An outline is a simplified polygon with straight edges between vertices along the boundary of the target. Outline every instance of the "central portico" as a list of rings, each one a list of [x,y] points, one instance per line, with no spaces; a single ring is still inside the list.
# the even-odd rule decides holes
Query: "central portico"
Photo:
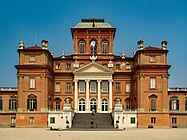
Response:
[[[74,71],[74,83],[75,87],[74,100],[74,111],[78,113],[88,113],[93,111],[91,110],[93,110],[98,113],[106,113],[111,112],[112,108],[112,83],[113,79],[112,78],[113,70],[99,64],[94,61],[93,61],[88,64],[81,67],[75,70]]]

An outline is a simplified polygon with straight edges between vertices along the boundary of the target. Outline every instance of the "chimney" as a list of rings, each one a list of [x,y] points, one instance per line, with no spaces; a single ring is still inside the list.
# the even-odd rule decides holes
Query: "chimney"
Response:
[[[19,45],[19,49],[24,49],[25,48],[24,43],[24,41],[20,41]]]
[[[144,42],[141,40],[139,40],[137,44],[138,46],[138,50],[142,50],[144,46]]]
[[[167,41],[162,41],[161,43],[163,51],[164,50],[168,49],[167,48]]]

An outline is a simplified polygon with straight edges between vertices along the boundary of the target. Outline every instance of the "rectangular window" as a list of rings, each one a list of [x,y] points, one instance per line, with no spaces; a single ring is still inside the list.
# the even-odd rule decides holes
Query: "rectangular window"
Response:
[[[90,92],[96,92],[96,82],[90,82]]]
[[[71,90],[71,83],[66,83],[66,92],[70,92]]]
[[[50,117],[50,121],[51,125],[53,123],[55,123],[55,117]]]
[[[175,124],[177,123],[177,118],[172,118],[172,123]]]
[[[131,68],[130,64],[126,64],[126,70],[132,69]]]
[[[66,64],[66,69],[69,70],[71,69],[71,64],[69,63]]]
[[[30,56],[30,62],[35,62],[36,60],[35,61],[35,56]]]
[[[130,106],[131,102],[130,104],[130,101],[126,101],[126,110],[130,110],[131,107]]]
[[[131,124],[135,124],[135,117],[131,117]]]
[[[102,92],[108,92],[108,82],[102,82]]]
[[[155,56],[151,56],[149,57],[150,59],[149,58],[150,62],[156,62],[156,60]]]
[[[156,117],[151,117],[151,123],[156,123]]]
[[[156,78],[150,78],[150,89],[155,89],[156,87]]]
[[[34,117],[29,117],[29,122],[30,124],[34,124]]]
[[[116,84],[116,92],[120,92],[120,83],[118,81]]]
[[[131,87],[130,83],[126,83],[126,92],[130,92],[131,91]]]
[[[120,70],[120,64],[116,64],[116,70]]]
[[[151,98],[150,101],[150,111],[156,111],[156,98]]]
[[[85,82],[79,82],[79,92],[85,92]]]
[[[33,111],[37,110],[37,99],[27,99],[27,108],[29,111]]]
[[[60,63],[57,63],[56,65],[56,69],[60,69]]]
[[[11,117],[11,124],[15,124],[16,122],[16,117]]]
[[[35,88],[35,78],[30,78],[30,88]]]
[[[3,108],[3,101],[1,97],[0,98],[0,110],[4,109]]]
[[[170,110],[179,110],[179,100],[176,98],[172,99],[170,101]]]
[[[56,109],[57,111],[60,110],[60,102],[56,102]]]
[[[56,83],[55,91],[58,92],[60,92],[60,83]]]

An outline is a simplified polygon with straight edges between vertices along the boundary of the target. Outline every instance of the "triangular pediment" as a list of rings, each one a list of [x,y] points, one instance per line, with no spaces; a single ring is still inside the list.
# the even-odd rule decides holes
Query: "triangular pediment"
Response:
[[[95,62],[92,62],[82,67],[77,69],[72,73],[76,74],[80,73],[78,74],[83,73],[104,73],[113,74],[113,71],[110,69]]]

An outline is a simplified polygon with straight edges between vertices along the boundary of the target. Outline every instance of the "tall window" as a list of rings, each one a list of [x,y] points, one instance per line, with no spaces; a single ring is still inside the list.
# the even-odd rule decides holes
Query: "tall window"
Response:
[[[150,78],[150,89],[155,89],[156,87],[156,78],[154,77],[155,78]]]
[[[150,111],[156,111],[156,98],[150,98]]]
[[[126,83],[126,92],[130,92],[131,90],[131,88],[130,83]]]
[[[96,82],[92,82],[94,81],[90,82],[90,92],[96,92]]]
[[[32,94],[28,96],[27,103],[27,108],[29,111],[33,111],[37,110],[37,96],[36,96]]]
[[[102,92],[108,92],[108,82],[102,82]]]
[[[103,54],[107,54],[108,52],[108,42],[106,41],[102,41],[102,52]]]
[[[35,88],[35,78],[30,78],[30,88]]]
[[[56,83],[56,84],[55,88],[56,92],[60,92],[60,83]]]
[[[79,53],[83,54],[84,52],[85,54],[85,43],[82,39],[79,43]]]
[[[120,92],[120,83],[118,82],[116,82],[116,92]]]
[[[170,110],[179,110],[179,101],[178,97],[174,96],[170,98]]]
[[[66,92],[70,92],[71,90],[71,83],[66,83]]]
[[[85,92],[85,82],[81,81],[79,83],[79,92]]]
[[[3,108],[3,101],[1,96],[0,98],[0,110],[4,109]]]
[[[187,112],[187,99],[186,97],[185,105],[185,109]]]
[[[105,97],[103,100],[102,98],[102,111],[108,111],[108,101]]]
[[[56,101],[56,109],[57,111],[60,110],[60,101]]]
[[[130,98],[128,98],[125,100],[126,104],[126,110],[130,110],[131,108],[131,103]]]
[[[15,96],[11,96],[9,99],[9,110],[16,110],[17,108],[17,97]]]
[[[85,99],[81,98],[79,101],[79,111],[85,111]]]
[[[66,63],[66,68],[67,70],[71,70],[71,63]]]

